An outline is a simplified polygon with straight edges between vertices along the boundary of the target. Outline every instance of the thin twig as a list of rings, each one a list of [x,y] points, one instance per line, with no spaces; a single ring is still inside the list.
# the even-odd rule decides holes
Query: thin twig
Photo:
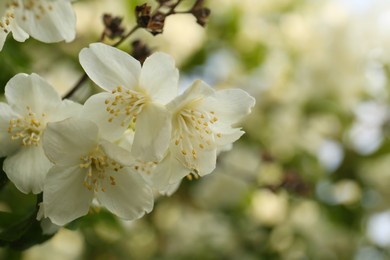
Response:
[[[173,5],[172,5],[168,13],[166,14],[167,16],[172,14],[176,14],[176,10],[175,12],[176,7],[184,0],[179,0]]]
[[[111,46],[116,47],[119,45],[135,32],[136,30],[140,28],[140,27],[141,26],[137,25],[135,26],[124,36],[122,36],[120,40]]]
[[[73,96],[73,95],[83,84],[88,78],[87,74],[84,71],[84,73],[77,83],[74,86],[62,99],[68,99]]]

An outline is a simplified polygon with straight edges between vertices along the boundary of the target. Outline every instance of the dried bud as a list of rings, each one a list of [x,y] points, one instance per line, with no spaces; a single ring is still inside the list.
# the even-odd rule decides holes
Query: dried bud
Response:
[[[159,34],[163,32],[164,25],[165,23],[165,19],[167,15],[159,11],[155,12],[152,16],[151,11],[151,6],[150,6],[146,4],[142,4],[144,5],[137,6],[135,10],[137,19],[137,23],[140,27],[145,28],[151,33],[155,35]]]
[[[146,28],[148,25],[150,19],[151,13],[151,6],[145,3],[139,6],[136,6],[135,11],[136,18],[137,20],[137,24],[141,27]]]
[[[207,24],[208,18],[211,12],[210,9],[206,8],[200,8],[198,9],[193,9],[191,13],[194,15],[198,24],[204,27]]]
[[[152,50],[144,43],[139,40],[136,40],[132,42],[132,51],[131,55],[136,59],[137,59],[142,65],[145,60],[152,52]]]
[[[153,15],[149,21],[149,22],[146,29],[154,35],[156,35],[162,33],[164,28],[166,15],[164,13],[160,12],[155,12],[157,13]]]
[[[113,17],[112,15],[108,14],[104,14],[103,17],[103,22],[105,27],[104,31],[104,35],[108,36],[111,39],[113,39],[117,37],[122,37],[125,30],[121,25],[122,21],[122,18],[120,17]]]

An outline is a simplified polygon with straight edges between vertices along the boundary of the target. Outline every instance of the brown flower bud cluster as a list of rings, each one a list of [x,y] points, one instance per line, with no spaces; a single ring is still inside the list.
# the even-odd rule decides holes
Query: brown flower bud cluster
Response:
[[[124,26],[123,28],[121,24],[122,22],[122,18],[120,17],[115,17],[110,14],[104,14],[103,17],[103,23],[105,27],[103,32],[102,39],[106,36],[111,39],[120,38],[118,37],[123,37],[125,31]]]
[[[152,11],[152,6],[146,3],[135,7],[136,24],[130,31],[126,32],[126,29],[123,25],[123,18],[118,16],[114,16],[110,14],[104,14],[102,18],[104,29],[101,38],[102,43],[106,38],[110,40],[118,40],[111,45],[113,46],[118,46],[138,29],[142,28],[148,30],[152,35],[157,35],[162,33],[164,29],[166,16],[177,14],[191,14],[196,18],[196,22],[203,27],[207,24],[207,20],[210,14],[210,9],[204,6],[205,0],[194,0],[193,4],[189,10],[182,11],[178,11],[177,8],[184,0],[155,0],[158,4],[156,8]],[[152,53],[152,49],[144,43],[139,40],[134,40],[132,43],[132,50],[131,55],[142,63]]]
[[[104,26],[100,41],[103,42],[107,39],[116,41],[109,44],[112,46],[117,47],[127,39],[136,31],[142,27],[154,35],[162,33],[164,28],[166,16],[186,13],[191,14],[196,18],[196,22],[201,26],[205,26],[208,18],[210,14],[210,10],[204,6],[204,0],[194,0],[194,3],[190,9],[186,11],[177,11],[176,8],[185,0],[154,0],[158,3],[158,7],[152,12],[151,5],[143,4],[135,8],[136,24],[132,29],[128,30],[122,25],[123,18],[118,16],[114,16],[110,14],[104,14],[102,18]],[[152,50],[144,43],[138,40],[132,41],[132,51],[131,55],[142,63],[151,54]],[[83,84],[88,78],[87,74],[84,74],[69,92],[63,98],[70,98]]]
[[[166,15],[157,9],[153,14],[151,11],[151,6],[145,3],[145,4],[136,7],[135,12],[136,17],[138,26],[139,26],[146,29],[151,33],[155,35],[162,33],[163,31]]]
[[[145,3],[136,7],[135,12],[136,17],[138,26],[147,30],[154,35],[162,33],[164,28],[165,22],[166,17],[170,15],[181,13],[188,13],[194,15],[198,24],[205,26],[207,22],[207,19],[210,14],[210,10],[204,6],[204,0],[196,0],[194,4],[190,10],[186,11],[176,11],[176,7],[183,1],[181,0],[155,0],[159,3],[159,7],[153,12],[151,6]]]
[[[148,48],[150,47],[140,40],[136,40],[132,42],[132,51],[131,55],[136,59],[142,64],[144,64],[143,63],[147,57],[151,55],[152,51],[150,48]]]

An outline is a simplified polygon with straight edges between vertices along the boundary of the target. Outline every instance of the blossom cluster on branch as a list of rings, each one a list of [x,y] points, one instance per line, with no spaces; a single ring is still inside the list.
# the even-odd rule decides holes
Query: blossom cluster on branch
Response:
[[[76,33],[76,17],[70,0],[3,0],[0,4],[0,52],[2,49],[8,33],[12,33],[13,38],[19,42],[23,42],[31,36],[36,39],[43,42],[50,43],[57,42],[65,40],[67,42],[74,40]]]
[[[119,217],[129,220],[138,218],[153,209],[154,198],[153,190],[168,195],[172,194],[185,176],[203,176],[212,172],[216,166],[216,158],[219,152],[230,148],[232,143],[240,138],[244,132],[236,124],[250,112],[255,103],[254,98],[241,89],[215,90],[202,81],[197,80],[182,94],[178,93],[179,72],[172,57],[162,52],[151,54],[142,64],[126,52],[102,43],[93,43],[78,54],[80,62],[88,77],[104,91],[93,95],[82,105],[60,97],[48,82],[36,74],[17,74],[5,86],[6,103],[0,103],[0,157],[7,157],[2,166],[9,179],[23,193],[44,193],[39,215],[50,219],[54,224],[64,225],[88,213],[91,204],[95,201]],[[23,40],[30,35],[43,41],[71,40],[74,36],[74,16],[69,1],[31,1],[6,1],[2,40],[11,30],[16,40]],[[16,36],[23,31],[24,38]]]

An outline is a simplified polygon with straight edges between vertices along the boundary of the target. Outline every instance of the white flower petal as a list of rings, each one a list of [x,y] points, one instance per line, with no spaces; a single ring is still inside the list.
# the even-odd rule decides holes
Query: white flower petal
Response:
[[[182,163],[175,158],[170,152],[165,157],[155,168],[150,176],[150,179],[153,185],[160,193],[167,194],[169,190],[173,190],[171,189],[171,185],[176,185],[174,184],[180,183],[181,179],[190,173],[190,170],[184,167]]]
[[[169,185],[164,187],[165,188],[160,189],[159,192],[161,195],[170,196],[177,191],[180,186],[181,182],[180,180],[179,182],[172,184]]]
[[[44,218],[43,220],[42,218],[40,225],[42,230],[42,234],[45,235],[53,235],[61,228],[60,226],[53,223],[51,221],[49,218]]]
[[[132,129],[127,129],[121,137],[121,138],[117,140],[117,144],[124,149],[128,150],[126,151],[131,151],[131,149],[134,139],[134,130]]]
[[[215,169],[216,165],[216,157],[217,157],[216,153],[216,149],[213,149],[209,150],[205,150],[198,154],[197,162],[198,162],[196,170],[199,172],[197,172],[201,177],[210,173]]]
[[[12,118],[18,117],[18,114],[15,113],[8,104],[2,103],[0,103],[0,144],[1,142],[0,149],[0,157],[2,157],[7,156],[13,154],[19,147],[20,149],[20,142],[19,142],[12,140],[10,135],[8,132],[9,123]]]
[[[112,122],[107,121],[112,115],[106,111],[105,100],[110,97],[112,97],[111,93],[104,92],[91,96],[85,103],[82,112],[82,117],[86,118],[92,121],[98,125],[99,129],[100,135],[104,138],[111,141],[120,138],[121,136],[126,130],[132,118],[126,118],[126,114],[121,114],[118,116],[114,117]],[[121,123],[122,121],[129,122],[122,126]]]
[[[175,66],[175,62],[172,57],[164,53],[158,52],[148,57],[143,64],[140,77],[140,86],[146,90],[152,98],[152,100],[163,104],[167,103],[177,96],[178,89],[178,85],[179,73]]]
[[[214,89],[213,89],[205,83],[199,80],[197,80],[182,94],[181,95],[176,97],[173,101],[168,104],[167,107],[170,111],[174,112],[175,111],[180,110],[185,106],[194,101],[200,101],[203,99],[202,98],[214,95],[215,93]]]
[[[229,144],[222,146],[217,147],[217,157],[220,153],[225,152],[232,150],[233,146],[232,142],[231,144],[230,142]]]
[[[111,212],[120,217],[127,220],[133,220],[142,217],[145,213],[149,213],[153,208],[153,194],[151,189],[142,178],[138,174],[130,172],[126,168],[118,172],[114,172],[109,175],[115,176],[116,185],[107,185],[106,192],[97,192],[96,196],[99,202]]]
[[[3,49],[5,41],[6,41],[7,36],[9,32],[5,32],[2,30],[0,30],[0,51]]]
[[[29,34],[22,29],[17,23],[15,20],[12,20],[9,26],[9,28],[12,32],[12,35],[15,40],[19,42],[23,42],[27,39],[29,38]]]
[[[10,17],[7,17],[5,8],[1,3],[0,5],[0,9],[1,7],[0,14],[0,22],[2,22],[3,26],[0,30],[0,51],[1,51],[3,47],[6,40],[7,36],[11,31],[13,36],[13,37],[16,41],[23,42],[28,38],[29,38],[29,35],[21,28],[20,27],[15,20]]]
[[[215,169],[216,165],[216,148],[214,149],[205,149],[199,150],[196,154],[196,158],[189,153],[188,152],[185,156],[180,149],[175,148],[171,148],[174,157],[175,157],[187,168],[196,170],[199,175],[203,176],[210,173]]]
[[[89,48],[84,48],[79,55],[80,62],[87,75],[98,85],[106,91],[111,91],[119,86],[121,86],[132,90],[138,86],[138,79],[141,69],[140,63],[127,53],[113,47],[100,43],[92,43]]]
[[[111,159],[119,163],[123,166],[128,166],[132,164],[134,160],[131,154],[128,150],[126,150],[119,146],[102,139],[100,142],[101,147],[105,154]]]
[[[81,169],[78,164],[75,166],[54,166],[49,172],[45,181],[43,194],[44,212],[45,217],[48,217],[53,223],[61,226],[66,224],[79,217],[87,214],[93,198],[93,192],[87,189],[83,184],[86,174],[85,169]]]
[[[240,89],[228,89],[215,92],[215,96],[207,98],[204,103],[208,110],[215,111],[216,114],[221,121],[227,123],[235,123],[241,120],[244,116],[248,115],[255,104],[255,99],[246,92]]]
[[[46,157],[43,151],[42,146],[37,146],[23,147],[17,152],[13,155],[7,157],[4,162],[3,169],[6,173],[8,177],[22,193],[32,193],[36,194],[41,192],[43,188],[43,182],[48,172],[52,165],[50,161]]]
[[[132,152],[135,157],[143,161],[160,161],[163,157],[169,145],[171,136],[171,114],[167,111],[165,107],[151,103],[144,107],[142,111],[137,118],[135,134]]]
[[[29,75],[20,73],[10,79],[6,85],[5,90],[5,95],[8,102],[13,109],[22,114],[26,114],[26,106],[30,107],[33,112],[38,113],[46,112],[57,106],[62,101],[59,95],[49,83],[38,75],[34,74]]]
[[[76,30],[76,17],[71,4],[70,1],[58,0],[56,1],[41,1],[33,4],[39,4],[41,8],[39,14],[34,8],[30,10],[26,8],[15,8],[15,18],[20,26],[33,37],[43,42],[51,43],[54,42],[58,42],[64,40],[68,42],[73,40],[75,38]]]
[[[220,135],[215,140],[216,144],[221,147],[221,146],[225,146],[234,142],[240,138],[245,132],[237,128],[233,128],[229,127],[230,128],[225,127],[227,128],[222,129],[219,131],[217,130]]]
[[[70,118],[62,121],[48,124],[43,134],[43,147],[48,158],[57,165],[72,165],[80,163],[80,156],[87,154],[92,150],[98,146],[98,127],[92,122],[84,119],[76,118]]]
[[[83,107],[81,104],[74,102],[70,100],[64,100],[55,108],[51,109],[47,115],[47,121],[50,122],[60,121],[66,119],[70,117],[76,117],[81,114]]]

